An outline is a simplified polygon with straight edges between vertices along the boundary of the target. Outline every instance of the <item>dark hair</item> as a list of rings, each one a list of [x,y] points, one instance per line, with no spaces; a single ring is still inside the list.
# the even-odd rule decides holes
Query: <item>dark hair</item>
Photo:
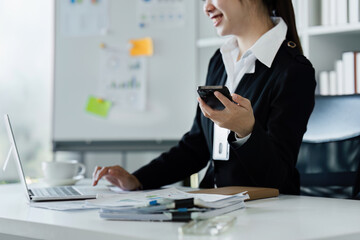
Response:
[[[303,53],[302,47],[300,41],[297,31],[293,6],[291,0],[262,0],[263,3],[268,10],[270,16],[274,16],[273,15],[281,17],[286,23],[288,27],[287,36],[286,34],[286,39],[294,42],[297,46],[301,53]]]

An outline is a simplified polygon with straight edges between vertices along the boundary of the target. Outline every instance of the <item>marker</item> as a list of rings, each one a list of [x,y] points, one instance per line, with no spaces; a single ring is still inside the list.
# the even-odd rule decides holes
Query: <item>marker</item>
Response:
[[[179,200],[165,199],[153,200],[148,203],[149,206],[165,205],[167,209],[176,209],[193,208],[197,204],[198,200],[193,198],[189,198],[185,199],[177,199]]]
[[[174,201],[170,199],[159,199],[157,200],[153,200],[148,203],[149,206],[166,205],[167,207],[167,205],[171,205]]]

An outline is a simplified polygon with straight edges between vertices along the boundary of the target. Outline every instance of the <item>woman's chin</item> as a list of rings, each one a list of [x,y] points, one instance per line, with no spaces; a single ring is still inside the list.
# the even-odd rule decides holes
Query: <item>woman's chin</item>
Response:
[[[221,28],[217,28],[216,31],[218,36],[223,37],[229,35],[229,34],[224,31],[225,30]]]
[[[217,30],[217,35],[220,37],[222,37],[226,35],[221,31]]]

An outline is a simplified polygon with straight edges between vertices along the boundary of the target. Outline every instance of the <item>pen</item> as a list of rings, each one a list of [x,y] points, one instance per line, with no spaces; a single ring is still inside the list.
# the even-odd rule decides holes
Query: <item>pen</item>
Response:
[[[185,199],[177,199],[179,200],[165,199],[153,200],[148,203],[150,207],[151,206],[164,205],[169,209],[191,208],[195,207],[196,203],[197,205],[197,199],[193,198],[189,198]]]
[[[166,212],[162,214],[166,215],[169,219],[171,219],[173,221],[177,221],[182,222],[186,221],[199,219],[199,213],[195,212]]]

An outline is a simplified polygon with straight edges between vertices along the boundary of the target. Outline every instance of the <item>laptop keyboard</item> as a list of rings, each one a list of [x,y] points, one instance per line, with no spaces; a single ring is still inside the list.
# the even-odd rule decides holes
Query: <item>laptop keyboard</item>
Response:
[[[73,196],[78,196],[82,195],[73,188],[74,187],[68,186],[63,186],[61,187],[42,188],[32,189],[31,190],[35,196],[46,197],[54,197]]]

